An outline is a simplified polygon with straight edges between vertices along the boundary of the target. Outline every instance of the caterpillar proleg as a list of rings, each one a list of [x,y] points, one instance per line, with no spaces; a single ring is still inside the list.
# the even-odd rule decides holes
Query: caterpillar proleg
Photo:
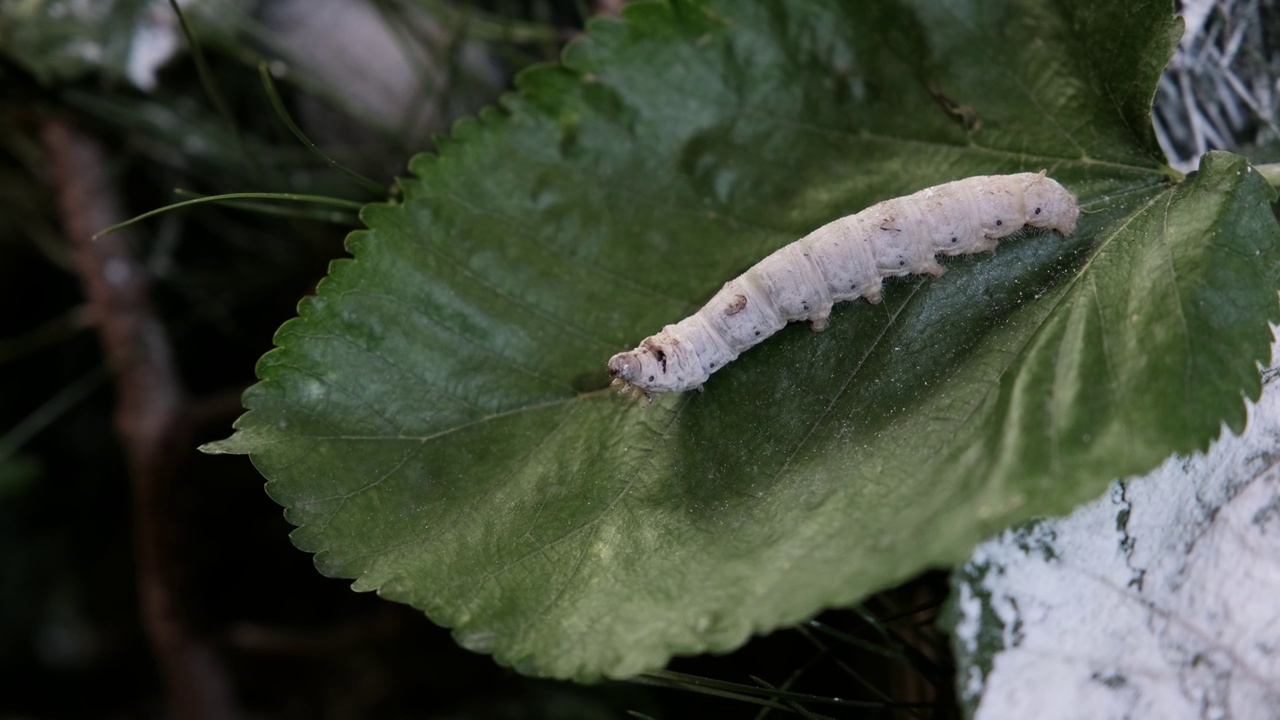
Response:
[[[834,303],[861,298],[878,304],[885,277],[924,273],[937,277],[946,272],[935,257],[992,251],[999,240],[1025,227],[1048,228],[1069,236],[1075,229],[1080,209],[1074,196],[1044,172],[972,177],[931,187],[907,196],[891,199],[827,224],[776,251],[727,284],[698,312],[644,340],[636,349],[614,355],[607,363],[614,385],[647,396],[699,388],[717,370],[792,321],[809,321],[816,332],[824,329]]]

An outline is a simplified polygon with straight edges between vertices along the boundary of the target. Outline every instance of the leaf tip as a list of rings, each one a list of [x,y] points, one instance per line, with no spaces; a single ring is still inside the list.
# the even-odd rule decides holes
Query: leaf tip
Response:
[[[247,449],[241,441],[242,432],[238,431],[231,436],[222,440],[202,444],[197,448],[200,452],[211,455],[244,455],[248,453]]]

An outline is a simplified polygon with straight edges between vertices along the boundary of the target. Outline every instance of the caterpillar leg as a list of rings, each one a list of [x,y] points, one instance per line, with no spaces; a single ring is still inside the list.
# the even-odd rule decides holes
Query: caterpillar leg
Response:
[[[825,307],[814,309],[806,319],[811,323],[811,327],[814,332],[820,332],[825,330],[832,309],[832,305],[826,305]]]
[[[937,262],[936,258],[931,258],[920,267],[920,272],[930,275],[936,278],[941,276],[946,273],[946,268]]]
[[[862,287],[861,297],[865,299],[872,304],[879,304],[882,300],[882,294],[883,284],[881,278],[877,277],[873,282],[869,282]]]

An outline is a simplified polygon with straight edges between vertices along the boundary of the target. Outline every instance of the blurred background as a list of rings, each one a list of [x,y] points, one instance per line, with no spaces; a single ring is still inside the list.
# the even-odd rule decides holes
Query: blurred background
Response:
[[[524,66],[553,61],[592,16],[617,14],[622,0],[181,0],[186,30],[170,0],[0,0],[0,606],[0,718],[429,718],[958,717],[946,638],[933,624],[946,597],[947,575],[937,572],[801,627],[761,638],[730,656],[676,660],[666,672],[591,687],[525,678],[457,645],[420,613],[320,576],[288,539],[289,527],[246,458],[200,455],[195,446],[228,436],[257,358],[271,348],[271,336],[342,251],[359,203],[387,199],[414,152],[428,151],[454,120],[493,105]],[[1260,161],[1275,153],[1275,72],[1276,0],[1187,1],[1188,36],[1159,89],[1155,128],[1175,167],[1191,169],[1204,149],[1248,147]],[[88,236],[104,227],[182,199],[229,192],[275,192],[338,198],[349,204],[271,204],[249,199],[167,213],[92,243]],[[374,182],[356,182],[295,138],[259,74],[264,63],[289,117],[330,157]]]

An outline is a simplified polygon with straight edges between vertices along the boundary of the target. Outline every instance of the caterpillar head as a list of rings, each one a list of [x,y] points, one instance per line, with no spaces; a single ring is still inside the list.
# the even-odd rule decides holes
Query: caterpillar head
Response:
[[[608,360],[608,369],[612,379],[612,385],[620,387],[620,392],[625,392],[634,388],[638,393],[642,393],[652,400],[652,393],[664,383],[666,372],[666,358],[661,348],[654,349],[646,344],[634,350],[616,354]]]
[[[654,395],[670,392],[680,392],[701,387],[708,374],[702,371],[698,356],[688,341],[682,339],[678,327],[669,325],[656,335],[647,338],[634,350],[616,354],[608,361],[608,368],[613,380],[612,384],[621,387],[622,392],[633,389],[651,401]]]
[[[1027,216],[1026,224],[1033,227],[1054,229],[1064,236],[1071,235],[1075,230],[1079,214],[1077,199],[1057,182],[1047,177],[1043,171],[1027,184],[1023,193]]]

